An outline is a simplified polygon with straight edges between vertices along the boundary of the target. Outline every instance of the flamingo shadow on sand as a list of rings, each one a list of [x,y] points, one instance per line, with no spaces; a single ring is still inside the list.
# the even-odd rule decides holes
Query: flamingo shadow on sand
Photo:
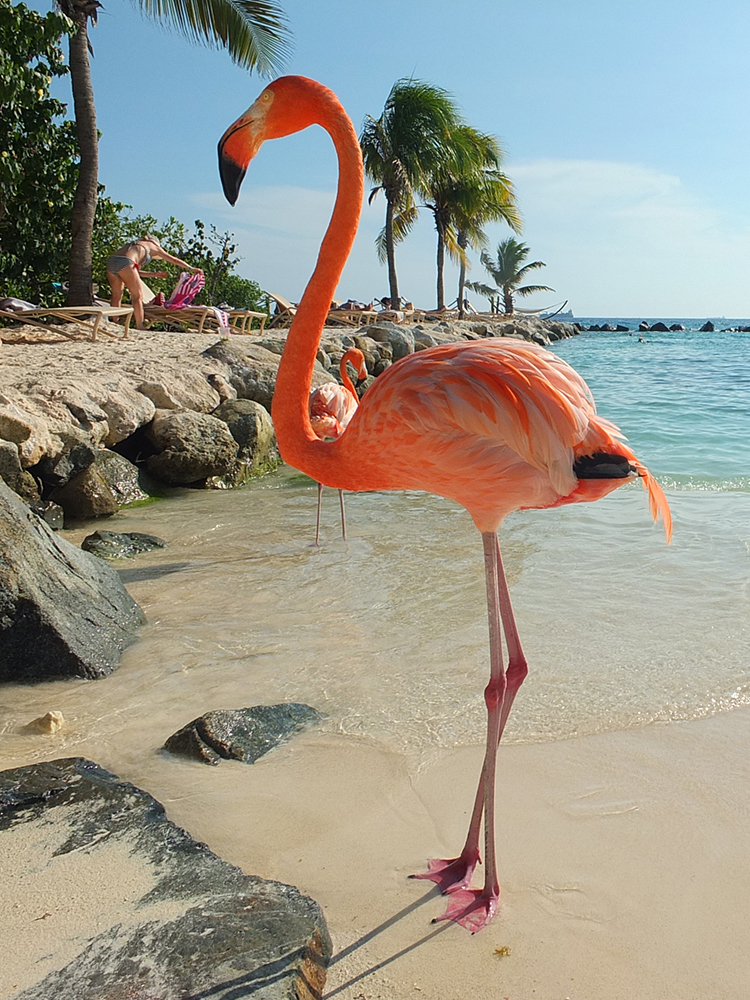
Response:
[[[592,394],[581,377],[559,357],[533,344],[501,339],[449,344],[411,354],[389,367],[368,390],[345,430],[336,440],[319,440],[311,424],[308,405],[313,368],[325,319],[356,234],[364,192],[363,165],[356,131],[336,96],[321,84],[297,75],[273,81],[219,142],[220,170],[225,196],[235,204],[247,167],[265,140],[287,136],[317,123],[330,133],[338,158],[339,176],[336,200],[315,268],[291,326],[277,376],[272,413],[282,460],[323,484],[342,490],[423,490],[451,499],[465,507],[482,535],[489,621],[490,679],[484,693],[488,717],[485,755],[466,841],[458,857],[430,861],[427,871],[415,877],[433,880],[450,899],[441,920],[451,919],[475,933],[493,918],[499,899],[495,844],[495,781],[497,748],[516,695],[528,671],[516,627],[496,533],[507,514],[522,509],[540,509],[596,500],[639,476],[647,490],[652,517],[661,514],[668,541],[671,534],[671,516],[663,490],[626,445],[617,426],[597,415]],[[478,857],[482,819],[484,823],[485,879],[483,888],[470,888]],[[501,637],[504,633],[509,659],[505,667]]]

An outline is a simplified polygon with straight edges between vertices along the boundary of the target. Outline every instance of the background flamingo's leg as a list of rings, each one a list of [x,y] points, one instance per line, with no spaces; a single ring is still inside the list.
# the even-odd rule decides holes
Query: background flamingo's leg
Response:
[[[347,541],[346,522],[345,509],[344,498],[344,494],[343,490],[339,490],[342,526],[343,540]]]
[[[317,482],[317,506],[316,527],[315,546],[319,546],[320,542],[319,541],[321,521],[321,510],[322,488],[322,484]]]

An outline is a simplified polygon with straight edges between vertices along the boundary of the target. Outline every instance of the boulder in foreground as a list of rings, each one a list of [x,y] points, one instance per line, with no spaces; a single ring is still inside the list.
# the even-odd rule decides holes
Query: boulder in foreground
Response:
[[[68,758],[0,772],[0,872],[5,892],[15,895],[14,924],[18,948],[11,947],[0,975],[17,1000],[92,1000],[136,998],[166,1000],[313,1000],[322,994],[332,944],[319,906],[292,886],[245,875],[168,820],[161,805],[148,794],[83,758]],[[56,891],[60,885],[76,886],[72,895]]]
[[[0,681],[28,681],[76,676],[95,679],[106,676],[118,666],[123,649],[134,640],[138,626],[146,622],[143,613],[126,591],[116,571],[102,560],[86,553],[59,537],[0,480]]]
[[[173,753],[215,765],[222,759],[235,760],[252,763],[267,752],[289,739],[294,733],[320,721],[324,717],[316,710],[302,703],[283,703],[270,706],[257,706],[237,710],[221,709],[209,712],[187,724],[167,739],[164,748]]]

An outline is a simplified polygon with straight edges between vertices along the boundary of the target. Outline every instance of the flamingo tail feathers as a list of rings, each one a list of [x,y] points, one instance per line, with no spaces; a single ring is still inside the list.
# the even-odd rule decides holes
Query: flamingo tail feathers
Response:
[[[650,474],[647,468],[639,462],[630,460],[636,468],[648,494],[650,512],[655,523],[661,515],[667,543],[670,543],[672,536],[672,520],[671,511],[665,495],[661,487],[654,477]]]

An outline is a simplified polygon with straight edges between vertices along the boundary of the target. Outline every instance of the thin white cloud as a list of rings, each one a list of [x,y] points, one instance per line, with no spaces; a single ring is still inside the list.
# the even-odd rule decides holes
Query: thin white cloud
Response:
[[[508,166],[525,222],[522,238],[531,246],[531,259],[544,259],[548,268],[533,273],[534,280],[557,289],[526,301],[525,305],[543,305],[566,297],[577,315],[626,316],[749,316],[750,223],[727,216],[711,205],[708,193],[691,191],[677,176],[634,163],[587,160],[542,160]],[[219,223],[237,234],[244,259],[239,271],[259,281],[263,287],[298,299],[312,271],[333,204],[334,192],[287,186],[268,186],[244,190],[237,206],[232,210],[218,193],[196,194],[192,200]],[[365,300],[387,294],[387,271],[377,260],[373,242],[384,220],[383,197],[364,207],[359,233],[339,287],[339,295]],[[429,213],[424,212],[412,235],[396,249],[401,292],[425,308],[435,304],[435,237]],[[455,296],[456,269],[450,264],[446,270],[446,299]],[[506,226],[489,227],[491,249],[510,233]],[[475,280],[486,277],[477,259],[470,273]]]

